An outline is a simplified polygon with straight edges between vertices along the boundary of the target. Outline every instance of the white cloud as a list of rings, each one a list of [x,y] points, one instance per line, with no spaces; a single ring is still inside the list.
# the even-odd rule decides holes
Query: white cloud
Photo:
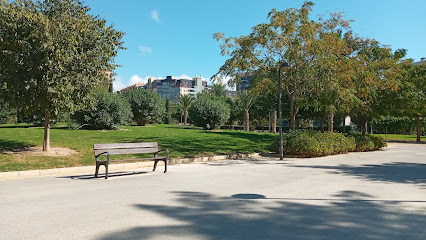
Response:
[[[113,89],[114,91],[118,91],[126,87],[126,85],[123,80],[119,75],[117,75],[113,78],[115,79],[113,82]]]
[[[150,47],[143,46],[139,45],[138,48],[138,49],[143,55],[152,54],[152,48]]]
[[[159,18],[159,14],[157,9],[155,9],[151,11],[151,17],[154,21],[158,22],[160,21]]]
[[[183,74],[182,75],[175,77],[177,76],[172,76],[172,78],[177,79],[187,79],[191,80],[194,78],[187,76],[189,75]]]
[[[152,78],[152,80],[160,79],[164,79],[160,77],[147,76],[143,77],[143,78],[137,75],[135,75],[131,77],[127,84],[129,86],[133,85],[137,83],[147,83],[149,78]]]

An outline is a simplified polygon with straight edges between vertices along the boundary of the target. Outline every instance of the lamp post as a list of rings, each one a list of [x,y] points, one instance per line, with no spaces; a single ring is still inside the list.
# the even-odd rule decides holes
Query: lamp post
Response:
[[[289,66],[287,62],[283,62],[279,68],[278,88],[279,94],[278,98],[278,102],[279,122],[279,144],[280,160],[283,160],[283,140],[282,121],[282,102],[281,98],[282,98],[281,79],[281,71],[285,72],[286,71],[289,69]]]

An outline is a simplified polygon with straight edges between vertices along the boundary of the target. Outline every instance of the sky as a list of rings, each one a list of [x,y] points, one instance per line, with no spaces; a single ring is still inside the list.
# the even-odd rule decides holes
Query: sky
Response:
[[[118,30],[125,32],[124,45],[127,49],[119,52],[114,61],[121,66],[114,70],[115,76],[114,89],[118,90],[138,82],[146,82],[148,77],[163,78],[170,76],[185,78],[192,78],[196,75],[201,76],[209,81],[228,58],[220,55],[220,43],[212,38],[214,33],[221,32],[230,37],[245,35],[251,33],[251,27],[268,21],[267,14],[274,8],[281,11],[290,8],[300,8],[304,1],[298,0],[207,0],[86,0],[85,4],[91,8],[90,13],[104,18]],[[315,0],[311,19],[318,20],[318,16],[326,16],[332,12],[343,12],[345,19],[355,20],[351,25],[354,33],[362,37],[377,39],[381,44],[390,45],[395,50],[401,48],[407,49],[407,57],[419,61],[421,57],[426,57],[426,0]]]

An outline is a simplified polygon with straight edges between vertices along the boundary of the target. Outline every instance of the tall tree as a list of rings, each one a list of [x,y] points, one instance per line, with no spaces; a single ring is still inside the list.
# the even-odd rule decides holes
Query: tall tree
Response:
[[[41,113],[45,115],[45,126],[43,146],[43,151],[50,151],[50,122],[62,111],[74,112],[91,101],[91,92],[103,83],[104,77],[103,72],[113,70],[116,66],[113,61],[119,49],[123,49],[121,40],[124,34],[110,26],[106,26],[106,20],[89,14],[90,8],[77,0],[46,0],[42,1],[24,0],[18,0],[11,2],[7,0],[0,0],[0,88],[1,86],[0,97],[7,100],[10,104],[19,109],[24,109],[28,114]]]
[[[374,40],[366,39],[359,42],[359,49],[352,55],[350,59],[352,71],[352,79],[354,87],[353,92],[355,98],[353,112],[358,116],[361,132],[364,133],[367,131],[366,123],[380,115],[382,107],[380,103],[380,92],[388,90],[396,90],[399,86],[398,78],[401,74],[403,69],[401,64],[406,54],[406,50],[400,49],[393,51],[389,46],[383,45]]]
[[[245,131],[249,131],[250,129],[250,118],[249,111],[255,101],[255,97],[250,91],[246,90],[239,92],[238,97],[240,106],[244,111],[244,129]]]
[[[187,94],[189,95],[180,95],[179,102],[181,104],[184,111],[184,125],[187,125],[188,111],[191,105],[194,100],[194,99],[191,95]]]
[[[313,62],[316,53],[313,43],[317,37],[321,24],[309,19],[310,13],[314,4],[306,1],[300,9],[289,8],[283,11],[278,11],[274,8],[268,15],[269,23],[258,24],[252,28],[252,32],[247,36],[228,38],[222,33],[213,34],[215,39],[222,42],[221,47],[221,54],[231,56],[220,69],[218,74],[230,76],[235,76],[240,72],[270,72],[274,70],[277,74],[279,68],[283,62],[287,62],[291,68],[281,76],[275,80],[281,79],[283,88],[288,97],[290,114],[290,129],[295,129],[295,120],[300,106],[299,104],[304,95],[312,91],[314,87],[312,83],[315,78],[313,70]],[[234,77],[230,81],[238,82],[238,78]]]
[[[416,141],[421,142],[421,118],[426,116],[426,63],[416,65],[412,65],[412,61],[405,61],[403,65],[404,70],[400,78],[400,86],[397,91],[387,91],[387,95],[385,97],[388,103],[386,106],[393,115],[414,118],[416,123],[416,134],[417,136]]]

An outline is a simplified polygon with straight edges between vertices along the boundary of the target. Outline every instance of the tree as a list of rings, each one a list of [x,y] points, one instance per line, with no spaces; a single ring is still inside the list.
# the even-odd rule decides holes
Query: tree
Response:
[[[210,93],[215,95],[216,96],[222,97],[226,97],[226,88],[224,84],[220,83],[216,83],[214,84],[213,84],[210,90]]]
[[[403,60],[406,54],[406,50],[400,49],[393,51],[389,46],[383,45],[374,40],[366,39],[359,42],[359,46],[355,54],[351,56],[350,61],[352,72],[354,103],[353,111],[358,117],[361,130],[363,134],[367,131],[367,122],[380,116],[382,111],[382,106],[380,96],[383,91],[396,91],[399,87],[398,79],[402,72]]]
[[[124,96],[130,103],[133,114],[133,118],[136,123],[140,126],[144,126],[148,123],[162,122],[161,121],[166,113],[166,107],[165,100],[158,94],[152,91],[147,89],[142,89],[136,88],[125,92]]]
[[[106,20],[89,14],[90,8],[77,0],[46,0],[42,1],[18,0],[11,2],[7,0],[0,0],[0,92],[0,97],[6,100],[17,109],[24,109],[27,114],[32,114],[36,113],[45,115],[43,151],[50,151],[50,121],[56,117],[59,112],[73,112],[89,104],[93,98],[91,92],[103,84],[104,76],[103,72],[113,70],[116,66],[113,61],[119,49],[123,49],[121,40],[123,33],[106,24]]]
[[[244,129],[245,131],[249,131],[250,129],[250,120],[249,111],[255,101],[255,98],[253,94],[247,90],[245,90],[240,92],[239,91],[238,97],[240,106],[244,111]]]
[[[181,104],[184,111],[184,125],[187,125],[188,111],[191,105],[194,100],[194,98],[190,95],[180,95],[179,102]]]
[[[94,105],[78,111],[73,114],[72,118],[87,129],[117,129],[119,126],[126,125],[131,121],[133,115],[131,109],[130,105],[128,101],[118,94],[114,93],[110,93],[104,90],[96,93],[95,98]]]
[[[213,95],[207,94],[200,94],[196,100],[192,104],[188,111],[191,119],[195,124],[197,126],[203,127],[205,129],[214,129],[219,127],[225,123],[229,119],[230,113],[230,109],[224,98]]]
[[[312,83],[315,78],[312,65],[315,58],[315,50],[312,43],[318,36],[318,31],[321,25],[317,22],[313,21],[309,19],[310,13],[314,4],[306,1],[300,9],[296,9],[290,8],[283,11],[278,11],[274,8],[268,15],[269,23],[265,23],[259,24],[253,27],[253,31],[247,36],[228,38],[222,33],[215,33],[214,38],[221,42],[221,55],[230,55],[230,57],[220,69],[217,75],[231,76],[230,83],[238,81],[237,73],[244,72],[273,72],[278,73],[279,68],[283,62],[287,62],[291,68],[280,77],[283,82],[282,86],[289,99],[290,121],[290,129],[295,129],[295,120],[300,106],[298,105],[301,99],[314,88]]]
[[[394,115],[414,118],[416,123],[416,134],[417,136],[416,141],[421,142],[421,122],[420,118],[426,116],[426,64],[412,65],[412,61],[408,61],[403,64],[404,70],[400,78],[400,87],[395,91],[388,91],[386,98],[389,104],[387,106]]]

